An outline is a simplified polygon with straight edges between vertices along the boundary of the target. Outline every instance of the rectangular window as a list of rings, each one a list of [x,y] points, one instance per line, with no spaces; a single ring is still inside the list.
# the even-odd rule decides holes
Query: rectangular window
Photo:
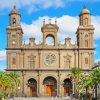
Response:
[[[88,40],[85,40],[85,47],[88,47]]]
[[[88,64],[88,58],[85,58],[85,64]]]
[[[14,58],[12,58],[12,64],[15,65],[16,63],[16,59]]]

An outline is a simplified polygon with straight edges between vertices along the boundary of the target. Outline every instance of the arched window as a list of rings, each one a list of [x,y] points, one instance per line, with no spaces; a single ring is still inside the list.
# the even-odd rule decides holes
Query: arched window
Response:
[[[54,38],[54,37],[49,35],[49,36],[46,37],[46,45],[54,45],[54,41],[55,43]]]
[[[85,35],[85,46],[87,49],[88,45],[88,35]]]
[[[13,22],[12,22],[14,26],[16,24],[16,20],[17,19],[13,18]]]
[[[14,58],[12,58],[12,64],[15,65],[16,63],[16,59]]]
[[[85,64],[88,64],[88,58],[85,58]]]
[[[84,25],[88,25],[88,18],[85,18],[84,21]]]

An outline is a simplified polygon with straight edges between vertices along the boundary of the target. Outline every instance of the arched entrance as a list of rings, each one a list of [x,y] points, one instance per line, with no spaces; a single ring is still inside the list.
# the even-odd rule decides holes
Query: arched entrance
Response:
[[[28,80],[29,93],[29,96],[33,97],[37,96],[37,81],[34,79],[32,78]]]
[[[69,97],[72,93],[72,83],[70,79],[68,78],[64,80],[64,86],[63,84],[64,90],[64,96],[68,95]]]
[[[55,78],[51,76],[49,76],[45,78],[43,82],[44,86],[44,92],[45,96],[56,96],[57,94],[57,82]]]

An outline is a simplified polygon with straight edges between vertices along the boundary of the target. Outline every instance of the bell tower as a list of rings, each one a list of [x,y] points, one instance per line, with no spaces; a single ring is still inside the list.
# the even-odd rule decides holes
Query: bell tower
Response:
[[[85,5],[79,16],[79,26],[77,32],[76,31],[77,37],[77,43],[80,49],[81,48],[93,48],[94,46],[93,47],[94,33],[94,28],[92,24],[91,23],[91,15],[89,11],[86,7]]]
[[[87,69],[91,68],[93,66],[94,58],[94,43],[93,45],[94,41],[93,43],[94,39],[94,28],[92,24],[91,23],[91,16],[90,12],[86,7],[85,5],[81,12],[79,16],[79,26],[76,33],[77,37],[77,43],[79,51],[79,59],[78,63],[79,62],[78,66],[82,68]]]
[[[7,46],[9,48],[20,48],[22,44],[22,39],[23,33],[20,23],[20,18],[21,16],[17,10],[15,4],[12,10],[9,15],[10,21],[10,23],[8,27],[7,28],[7,34],[8,32],[7,37],[8,42],[6,43],[8,43]]]
[[[51,37],[53,38],[54,42],[54,46],[57,46],[58,44],[57,38],[57,34],[59,27],[58,28],[57,23],[55,19],[55,24],[51,24],[51,19],[49,19],[49,24],[45,24],[45,19],[43,22],[43,28],[42,26],[41,30],[43,34],[43,46],[44,48],[47,44],[46,43],[46,38],[50,36]]]

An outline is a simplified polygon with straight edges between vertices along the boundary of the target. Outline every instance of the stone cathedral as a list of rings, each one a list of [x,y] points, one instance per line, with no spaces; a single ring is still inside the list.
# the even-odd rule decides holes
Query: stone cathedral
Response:
[[[92,68],[94,61],[94,45],[93,47],[94,41],[94,28],[92,24],[91,23],[91,13],[85,6],[82,10],[79,16],[79,25],[75,33],[72,34],[76,34],[77,42],[74,44],[71,43],[71,39],[70,37],[66,37],[65,39],[65,43],[63,44],[58,43],[58,40],[57,33],[59,29],[59,25],[58,27],[56,20],[54,25],[50,22],[51,23],[46,24],[44,19],[43,24],[41,28],[42,36],[42,42],[37,44],[35,42],[35,38],[31,37],[29,39],[29,43],[27,44],[23,43],[23,34],[24,34],[22,29],[20,20],[21,16],[19,12],[17,10],[15,5],[9,15],[10,19],[10,22],[7,28],[7,46],[6,50],[7,56],[7,71],[15,71],[19,73],[20,74],[21,84],[19,88],[20,90],[18,91],[20,95],[33,96],[33,97],[38,96],[64,96],[67,94],[74,94],[74,89],[75,87],[69,76],[70,71],[71,73],[71,68],[75,67],[79,67],[83,69],[83,70],[87,72],[88,71]],[[54,41],[53,45],[49,45],[45,42],[48,37],[52,37]]]

